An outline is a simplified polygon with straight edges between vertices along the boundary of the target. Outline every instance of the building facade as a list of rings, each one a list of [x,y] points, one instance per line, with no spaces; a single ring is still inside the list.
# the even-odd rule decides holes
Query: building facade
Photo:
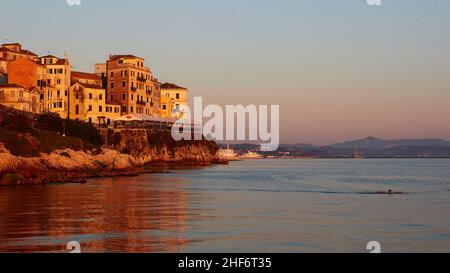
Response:
[[[106,103],[106,93],[102,86],[99,85],[77,82],[69,88],[70,97],[69,102],[70,108],[69,119],[75,119],[99,125],[110,125],[114,119],[121,117],[121,108],[120,104],[114,103]]]
[[[88,73],[72,71],[71,63],[67,57],[63,59],[52,55],[40,57],[30,51],[22,49],[21,45],[17,43],[5,44],[0,47],[0,69],[1,103],[10,107],[35,113],[51,112],[56,113],[62,118],[77,119],[96,124],[109,124],[115,119],[124,115],[132,114],[171,118],[174,112],[179,111],[188,104],[188,89],[169,83],[162,84],[154,77],[150,68],[145,65],[145,59],[131,55],[110,55],[106,63],[95,64],[93,73]]]
[[[145,59],[131,55],[111,55],[106,64],[107,90],[108,102],[119,102],[122,106],[122,114],[160,115],[160,88],[159,84],[152,74],[150,68],[144,66]],[[101,67],[96,64],[96,73],[102,73]]]
[[[56,113],[63,119],[67,118],[69,109],[68,100],[69,90],[71,83],[71,66],[67,57],[63,59],[50,55],[46,56],[40,57],[39,62],[46,67],[46,78],[45,80],[47,88],[46,92],[43,95],[44,110]]]
[[[161,105],[169,110],[170,108],[170,113],[182,112],[185,107],[188,107],[188,97],[189,93],[188,89],[177,85],[172,83],[165,83],[161,85],[161,97],[161,101],[167,102],[167,106]]]
[[[4,85],[0,85],[0,104],[9,107],[19,110],[40,114],[40,94],[39,90],[35,88],[27,89],[22,86],[15,84],[8,84]]]

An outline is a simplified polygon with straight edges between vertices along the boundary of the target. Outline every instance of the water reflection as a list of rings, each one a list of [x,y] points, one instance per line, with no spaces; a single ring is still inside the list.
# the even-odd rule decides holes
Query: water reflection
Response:
[[[188,193],[184,188],[184,179],[177,179],[176,183],[165,180],[151,181],[150,175],[144,177],[96,180],[87,185],[67,185],[29,186],[6,188],[1,189],[0,208],[0,252],[54,252],[65,251],[65,246],[69,241],[76,240],[82,242],[82,252],[102,252],[106,251],[123,252],[170,252],[179,251],[181,247],[189,241],[183,237],[183,233],[188,227],[187,223],[190,218],[198,218],[198,214],[194,211],[188,211],[188,203],[200,197]]]

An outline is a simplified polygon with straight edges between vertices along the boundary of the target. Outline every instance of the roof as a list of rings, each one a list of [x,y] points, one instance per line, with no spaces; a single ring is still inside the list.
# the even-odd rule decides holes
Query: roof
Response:
[[[0,84],[0,88],[24,88],[23,86],[16,84]]]
[[[38,58],[40,59],[49,58],[57,59],[56,63],[50,64],[44,64],[47,65],[64,65],[68,64],[68,61],[66,59],[62,59],[57,57],[53,55],[48,55],[44,56]]]
[[[4,43],[6,44],[2,44],[2,46],[13,46],[20,45],[21,47],[21,44],[19,43]]]
[[[46,55],[39,58],[55,58],[59,59],[59,58],[53,55]]]
[[[76,71],[72,71],[71,73],[71,77],[74,78],[87,79],[92,80],[101,81],[101,79],[99,75],[90,73],[80,72]]]
[[[144,60],[143,58],[128,54],[129,55],[110,55],[109,61],[114,61],[120,59],[135,59],[135,58]]]
[[[9,52],[19,54],[29,55],[33,56],[37,56],[38,55],[28,50],[22,50],[18,51],[18,52],[2,46],[1,48],[0,46],[0,51],[5,52]]]
[[[165,84],[161,84],[161,89],[188,89],[186,88],[182,87],[172,83],[163,83]]]
[[[93,84],[89,84],[78,82],[76,82],[80,85],[86,88],[91,89],[106,90],[101,86],[100,86]]]

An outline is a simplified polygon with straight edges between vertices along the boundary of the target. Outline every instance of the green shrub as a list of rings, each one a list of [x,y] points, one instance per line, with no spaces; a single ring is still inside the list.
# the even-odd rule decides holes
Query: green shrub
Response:
[[[100,134],[99,130],[90,123],[86,123],[81,121],[75,120],[66,120],[66,125],[65,132],[67,136],[75,137],[81,139],[86,142],[92,145],[97,146],[102,146],[103,144],[103,140]]]

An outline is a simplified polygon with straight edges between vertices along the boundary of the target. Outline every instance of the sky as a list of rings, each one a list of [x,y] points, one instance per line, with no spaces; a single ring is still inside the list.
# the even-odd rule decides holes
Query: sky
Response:
[[[159,81],[176,83],[189,88],[191,97],[202,96],[205,104],[281,105],[281,143],[307,143],[322,145],[369,136],[384,138],[450,138],[450,0],[384,0],[381,6],[369,6],[365,0],[226,0],[166,0],[162,1],[142,0],[81,0],[81,6],[68,6],[65,0],[4,0],[1,5],[0,30],[0,42],[20,42],[26,48],[40,55],[50,53],[62,57],[67,53],[75,69],[93,73],[93,64],[105,61],[110,54],[133,54],[144,57]]]

